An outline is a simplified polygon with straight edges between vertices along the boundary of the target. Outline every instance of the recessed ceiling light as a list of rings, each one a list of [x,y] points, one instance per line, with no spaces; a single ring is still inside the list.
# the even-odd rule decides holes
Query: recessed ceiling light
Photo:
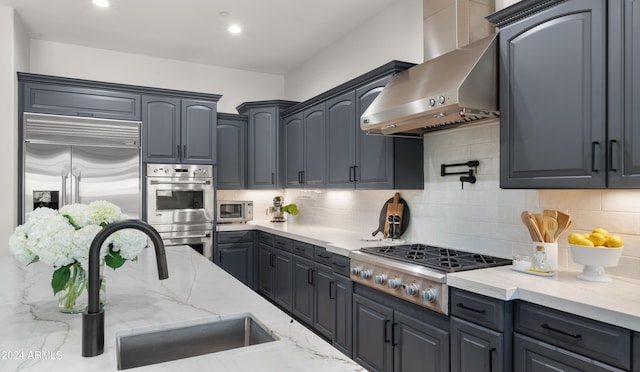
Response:
[[[92,3],[96,6],[105,8],[110,6],[110,4],[108,0],[92,0]]]
[[[242,32],[242,28],[240,26],[236,25],[232,25],[228,27],[228,32],[232,33],[237,34]]]

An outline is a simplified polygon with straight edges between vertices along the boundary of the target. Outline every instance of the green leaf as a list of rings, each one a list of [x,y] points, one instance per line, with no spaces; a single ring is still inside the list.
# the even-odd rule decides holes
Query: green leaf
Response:
[[[51,284],[54,294],[56,294],[65,288],[70,278],[70,265],[66,265],[68,266],[63,266],[54,271],[52,279]]]
[[[114,269],[116,269],[122,266],[126,261],[126,259],[122,258],[119,251],[115,252],[110,250],[109,251],[105,257],[105,261],[106,265]]]
[[[76,223],[74,219],[69,215],[68,214],[64,214],[63,217],[65,217],[68,221],[74,228],[75,230],[79,230],[80,228]]]
[[[284,212],[289,213],[293,215],[297,215],[298,213],[297,205],[292,203],[293,204],[284,205],[286,206],[281,207],[281,211]]]

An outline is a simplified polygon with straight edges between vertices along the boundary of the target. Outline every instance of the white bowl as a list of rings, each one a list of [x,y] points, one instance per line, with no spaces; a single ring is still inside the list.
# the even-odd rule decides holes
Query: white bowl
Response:
[[[618,265],[624,247],[613,248],[603,247],[591,247],[569,244],[571,251],[571,258],[576,263],[584,265],[583,271],[576,277],[583,280],[601,282],[607,282],[611,280],[604,271],[604,267],[614,267]]]

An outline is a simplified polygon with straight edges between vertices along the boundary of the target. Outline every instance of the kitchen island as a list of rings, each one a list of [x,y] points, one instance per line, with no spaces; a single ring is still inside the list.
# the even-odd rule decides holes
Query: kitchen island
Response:
[[[154,249],[145,249],[137,262],[129,262],[116,271],[106,268],[105,347],[104,354],[90,358],[81,357],[82,319],[81,314],[64,314],[59,312],[50,285],[53,268],[39,262],[23,268],[12,257],[0,257],[0,371],[113,371],[117,370],[116,353],[116,334],[174,324],[188,324],[194,322],[213,321],[238,314],[249,313],[275,336],[276,341],[133,369],[143,371],[344,371],[363,371],[363,368],[299,323],[188,247],[166,247],[169,279],[158,281]]]

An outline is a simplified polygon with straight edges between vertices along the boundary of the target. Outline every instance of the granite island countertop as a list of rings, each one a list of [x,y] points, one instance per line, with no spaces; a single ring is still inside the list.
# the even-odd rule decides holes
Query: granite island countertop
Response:
[[[81,357],[82,314],[62,314],[57,309],[57,302],[50,287],[53,268],[41,262],[23,268],[11,257],[0,257],[0,371],[116,371],[116,333],[151,327],[216,320],[236,314],[249,313],[277,337],[277,341],[133,369],[139,371],[202,371],[206,370],[235,371],[363,371],[364,369],[299,323],[188,247],[167,247],[168,280],[158,281],[154,249],[145,249],[137,262],[129,262],[117,270],[106,269],[107,303],[105,309],[105,354],[90,358]]]

